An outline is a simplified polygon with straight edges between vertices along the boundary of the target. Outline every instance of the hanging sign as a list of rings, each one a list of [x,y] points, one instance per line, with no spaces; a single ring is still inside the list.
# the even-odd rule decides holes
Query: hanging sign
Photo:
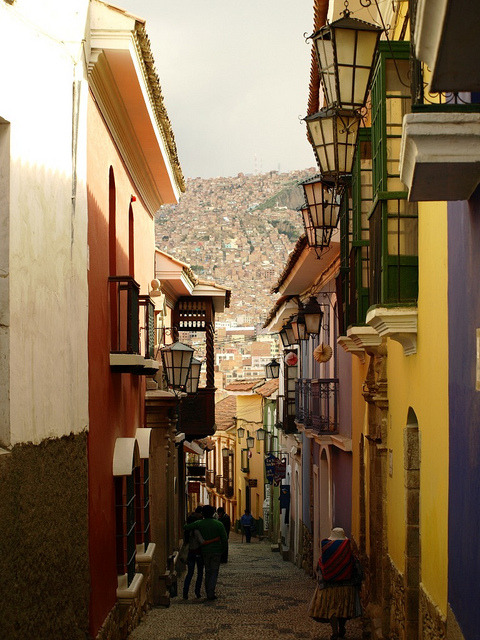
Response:
[[[282,479],[286,478],[286,469],[287,463],[286,458],[278,459],[277,457],[275,465],[274,478],[273,480],[275,485],[278,486]]]
[[[269,484],[273,484],[275,473],[275,465],[279,458],[270,453],[265,456],[265,471],[266,479]]]

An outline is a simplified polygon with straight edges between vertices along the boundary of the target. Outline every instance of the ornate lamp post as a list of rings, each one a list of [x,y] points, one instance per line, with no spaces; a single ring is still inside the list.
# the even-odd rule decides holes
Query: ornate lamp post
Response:
[[[309,246],[313,247],[320,250],[329,245],[333,231],[337,226],[340,212],[341,198],[343,187],[335,182],[328,181],[323,179],[318,175],[301,183],[303,188],[306,202],[306,206],[302,210],[303,220]]]
[[[273,360],[265,366],[265,377],[268,379],[274,379],[279,377],[280,366],[279,362],[275,359],[271,359]]]
[[[320,331],[323,314],[321,307],[314,296],[311,296],[308,302],[304,308],[305,321],[306,325],[306,330],[309,335],[318,335]]]
[[[351,17],[347,7],[343,12],[341,18],[325,26],[310,36],[314,43],[322,86],[327,106],[336,106],[342,109],[355,111],[365,106],[372,70],[375,55],[380,37],[383,29],[376,25]]]
[[[188,345],[178,342],[176,342],[160,349],[163,367],[166,377],[168,386],[174,390],[185,391],[193,356],[194,349]]]
[[[202,362],[197,359],[192,357],[190,371],[187,379],[186,388],[186,392],[190,394],[196,394],[198,390]]]
[[[325,107],[317,113],[304,117],[321,174],[323,179],[337,180],[343,176],[351,173],[356,146],[359,126],[361,118],[356,112],[344,110],[337,107]]]

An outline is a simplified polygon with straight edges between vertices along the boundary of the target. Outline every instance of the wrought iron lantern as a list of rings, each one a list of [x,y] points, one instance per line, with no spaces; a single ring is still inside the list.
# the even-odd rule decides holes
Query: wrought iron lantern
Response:
[[[308,335],[306,329],[305,317],[304,314],[303,309],[300,309],[297,315],[295,315],[291,322],[294,335],[297,343],[303,340],[307,340],[309,336]]]
[[[240,440],[244,437],[245,433],[245,429],[243,427],[239,427],[237,430],[237,435],[239,440]]]
[[[343,185],[334,181],[328,181],[318,176],[316,176],[301,183],[303,188],[306,202],[306,206],[302,211],[305,229],[309,246],[316,248],[321,249],[329,245],[333,231],[337,226],[340,212],[341,200],[343,189]]]
[[[190,394],[196,394],[198,390],[201,369],[202,363],[201,361],[193,357],[191,361],[191,365],[189,374],[187,379],[186,386],[186,392]]]
[[[168,387],[176,390],[185,391],[193,356],[194,349],[188,345],[181,343],[177,341],[170,345],[164,347],[160,350],[164,372],[165,372]]]
[[[284,325],[283,329],[285,330],[286,334],[287,341],[288,341],[286,346],[292,345],[295,344],[295,338],[292,326],[291,320],[288,320],[286,324]]]
[[[282,328],[279,333],[279,334],[283,347],[286,348],[289,346],[288,338],[287,333],[285,327],[282,327]]]
[[[361,117],[356,112],[344,110],[337,107],[325,107],[316,113],[305,117],[310,138],[317,160],[322,178],[334,180],[351,173]]]
[[[279,377],[280,368],[280,364],[277,360],[273,358],[269,363],[265,365],[265,377],[268,379],[275,379]]]
[[[249,448],[249,449],[253,448],[255,444],[255,440],[254,437],[250,436],[246,439],[247,448]]]
[[[229,449],[227,448],[222,448],[222,458],[224,459],[228,458],[229,454]]]
[[[314,296],[311,296],[308,302],[303,309],[304,313],[306,326],[306,330],[309,335],[318,335],[320,331],[323,314],[321,307]]]
[[[345,9],[341,18],[323,27],[311,36],[314,44],[319,70],[320,78],[327,106],[336,106],[348,110],[358,110],[365,106],[372,70],[375,55],[380,37],[383,29],[377,25],[351,17],[349,10]]]
[[[264,441],[266,432],[265,429],[261,428],[260,428],[256,431],[256,435],[257,441]]]

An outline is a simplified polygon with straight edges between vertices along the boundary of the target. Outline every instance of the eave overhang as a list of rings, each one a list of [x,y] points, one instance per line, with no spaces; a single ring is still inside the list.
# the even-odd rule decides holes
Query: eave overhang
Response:
[[[164,106],[158,79],[154,71],[153,61],[143,23],[130,14],[96,0],[90,4],[91,24],[88,55],[88,76],[90,89],[140,196],[152,217],[162,204],[177,202],[181,191],[186,188],[178,160],[172,129]]]

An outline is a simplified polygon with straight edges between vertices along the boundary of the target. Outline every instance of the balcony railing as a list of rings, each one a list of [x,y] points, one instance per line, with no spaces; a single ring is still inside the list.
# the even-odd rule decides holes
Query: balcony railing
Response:
[[[201,464],[187,464],[186,466],[186,470],[187,476],[192,477],[205,477],[206,473],[206,469],[205,465]]]
[[[109,278],[109,285],[111,316],[111,352],[125,354],[139,354],[139,294],[140,286],[131,276],[116,276]]]
[[[155,357],[155,341],[154,308],[154,303],[149,296],[139,296],[139,304],[140,326],[141,337],[140,344],[140,351],[145,358],[154,359]]]
[[[215,474],[214,470],[206,470],[206,483],[207,487],[212,488],[215,486]]]
[[[219,475],[216,475],[215,480],[215,487],[216,491],[220,494],[224,494],[224,480],[223,476]]]
[[[296,420],[304,426],[320,433],[335,433],[338,429],[338,379],[320,379],[316,380],[304,379],[299,379],[296,384]]]
[[[179,418],[177,430],[184,433],[188,437],[192,436],[196,439],[205,437],[214,434],[215,418],[215,402],[214,400],[215,388],[200,388],[196,394],[190,394],[181,401],[179,408]]]

